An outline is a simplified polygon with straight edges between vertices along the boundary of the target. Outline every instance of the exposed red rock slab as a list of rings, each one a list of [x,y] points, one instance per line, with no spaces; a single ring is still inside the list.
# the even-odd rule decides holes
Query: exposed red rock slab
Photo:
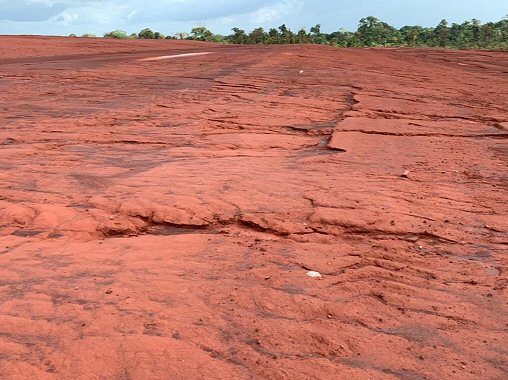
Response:
[[[174,41],[124,41],[62,38],[2,37],[0,65],[1,112],[0,147],[0,375],[2,379],[223,379],[254,378],[289,379],[497,379],[507,378],[507,275],[508,211],[507,174],[508,78],[506,53],[400,49],[348,50],[314,46],[237,47]],[[212,53],[155,61],[142,59],[202,52]],[[321,272],[321,280],[307,276],[309,271]]]

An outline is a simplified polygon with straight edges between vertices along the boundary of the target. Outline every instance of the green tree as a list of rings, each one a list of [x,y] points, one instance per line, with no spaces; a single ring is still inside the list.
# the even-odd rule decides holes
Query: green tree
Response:
[[[358,30],[360,41],[365,46],[389,46],[398,42],[399,37],[398,30],[391,26],[372,16],[369,16],[360,20]]]
[[[311,42],[318,44],[325,44],[327,43],[327,39],[325,35],[321,33],[321,26],[322,25],[318,24],[313,27],[311,27],[310,32],[310,33]]]
[[[257,28],[252,31],[249,36],[250,43],[255,44],[263,44],[265,41],[267,36],[262,27],[258,28]]]
[[[139,32],[138,37],[141,39],[153,39],[155,38],[155,34],[150,28],[146,28]]]
[[[496,43],[497,37],[497,33],[495,26],[495,24],[491,22],[488,23],[481,26],[480,35],[480,44],[485,47],[488,47]]]
[[[439,44],[441,43],[437,42],[435,43],[439,46],[453,45],[451,46],[461,46],[465,43],[464,42],[463,28],[461,24],[453,23],[448,29],[445,45],[441,45]],[[440,40],[437,34],[437,31],[435,30],[436,37],[436,41]]]
[[[405,26],[399,30],[399,35],[400,33],[401,40],[405,45],[414,47],[417,46],[421,46],[422,44],[421,38],[424,32],[424,28],[420,26]]]
[[[339,31],[333,32],[329,35],[329,40],[330,44],[342,47],[347,47],[354,46],[353,44],[353,40],[355,36],[355,33],[350,32],[344,29],[340,29]]]
[[[305,44],[309,42],[309,37],[305,29],[306,28],[301,28],[297,33],[296,38],[296,42],[299,44]]]
[[[126,32],[121,30],[117,30],[104,34],[105,39],[106,38],[125,39],[129,38]]]
[[[477,19],[472,19],[471,22],[471,27],[473,40],[477,45],[480,41],[481,33],[481,22]]]
[[[201,41],[213,41],[214,37],[213,33],[205,27],[196,27],[191,30],[191,39]]]
[[[212,38],[209,40],[210,42],[221,43],[226,43],[227,41],[227,39],[223,36],[219,34],[212,34]]]
[[[434,35],[435,45],[443,47],[447,46],[450,30],[449,26],[448,28],[448,23],[446,19],[443,19],[434,30]]]
[[[285,44],[290,44],[293,42],[293,38],[294,34],[292,32],[289,28],[287,28],[285,24],[283,24],[279,27],[280,43]]]
[[[279,33],[276,28],[271,28],[268,33],[268,37],[266,43],[271,44],[279,44],[280,42],[280,37]]]
[[[244,44],[248,43],[248,39],[249,39],[244,30],[234,27],[233,29],[232,27],[233,34],[229,36],[228,40],[232,43],[235,44]]]

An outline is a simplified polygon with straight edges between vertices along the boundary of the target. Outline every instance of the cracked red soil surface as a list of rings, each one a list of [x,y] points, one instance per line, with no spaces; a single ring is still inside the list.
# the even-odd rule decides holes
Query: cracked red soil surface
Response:
[[[0,39],[0,378],[9,379],[507,379],[507,291],[508,197],[507,188],[508,82],[507,53],[399,49],[352,50],[313,46],[241,47],[170,41],[122,41],[62,38],[4,37]],[[140,61],[144,58],[202,52],[212,54],[159,61]],[[305,276],[309,270],[321,272],[321,280]]]

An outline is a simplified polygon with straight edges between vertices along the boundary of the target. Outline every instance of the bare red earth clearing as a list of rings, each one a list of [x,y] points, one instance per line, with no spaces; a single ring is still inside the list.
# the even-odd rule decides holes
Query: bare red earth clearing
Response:
[[[184,42],[2,37],[0,65],[0,379],[260,379],[507,379],[507,290],[508,196],[507,190],[508,70],[506,53],[398,49],[384,50],[343,50],[318,46],[236,47]],[[141,59],[204,52],[212,53],[155,61]],[[307,276],[309,270],[321,273],[321,279]]]

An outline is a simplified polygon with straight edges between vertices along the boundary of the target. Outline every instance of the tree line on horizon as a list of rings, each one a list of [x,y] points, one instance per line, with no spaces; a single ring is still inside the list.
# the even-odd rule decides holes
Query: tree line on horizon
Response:
[[[248,33],[236,27],[232,29],[232,34],[226,36],[217,34],[202,26],[193,28],[190,33],[177,33],[171,37],[147,28],[138,33],[128,35],[125,31],[117,30],[104,34],[104,38],[135,39],[172,39],[204,41],[231,44],[306,44],[311,43],[342,47],[440,47],[462,49],[497,49],[508,50],[508,16],[497,22],[490,22],[483,24],[477,19],[466,21],[460,24],[456,23],[449,24],[446,20],[442,20],[436,27],[406,26],[398,29],[372,16],[360,19],[358,29],[354,32],[342,29],[331,33],[323,33],[319,24],[310,28],[308,33],[304,27],[295,33],[284,24],[276,28],[272,28],[266,31],[261,27],[254,29]],[[81,37],[95,37],[94,35],[86,34]]]

